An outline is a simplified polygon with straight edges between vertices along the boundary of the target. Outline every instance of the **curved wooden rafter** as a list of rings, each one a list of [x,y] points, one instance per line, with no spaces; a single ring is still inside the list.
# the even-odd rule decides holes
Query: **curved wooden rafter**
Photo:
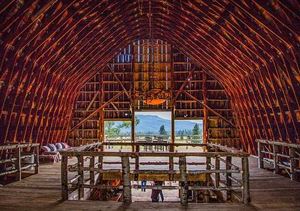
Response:
[[[66,138],[74,103],[81,87],[110,61],[119,51],[135,40],[149,38],[148,13],[148,1],[152,2],[152,30],[154,38],[164,40],[176,47],[204,69],[208,73],[216,78],[225,88],[231,100],[236,119],[243,141],[250,144],[249,151],[254,152],[254,138],[273,139],[300,144],[300,70],[299,66],[300,56],[299,13],[300,5],[295,1],[288,0],[266,1],[251,0],[247,1],[224,0],[220,1],[200,0],[174,1],[170,0],[102,1],[85,1],[75,0],[71,1],[55,0],[51,1],[31,0],[28,1],[1,1],[0,6],[0,92],[1,131],[0,143],[23,141],[46,143],[60,141]]]

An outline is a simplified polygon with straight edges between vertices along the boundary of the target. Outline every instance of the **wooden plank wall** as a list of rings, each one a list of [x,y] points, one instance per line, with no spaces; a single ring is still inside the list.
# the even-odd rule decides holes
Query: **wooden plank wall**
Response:
[[[75,100],[84,84],[111,61],[117,53],[135,40],[149,38],[150,28],[154,37],[171,43],[222,84],[231,101],[231,105],[241,137],[243,148],[252,153],[256,153],[255,139],[260,138],[300,144],[300,102],[299,38],[300,6],[299,1],[285,0],[213,1],[209,0],[171,1],[131,1],[127,0],[95,1],[53,1],[29,0],[27,1],[0,1],[0,8],[0,142],[35,142],[44,143],[64,141],[67,136]],[[153,25],[149,26],[149,16]]]
[[[238,129],[221,118],[216,113],[220,115],[229,121],[234,123],[234,117],[230,102],[223,86],[213,77],[205,73],[203,69],[192,63],[191,59],[186,56],[166,42],[155,40],[156,45],[156,49],[160,49],[155,55],[156,73],[159,67],[160,75],[156,82],[165,85],[167,80],[168,87],[173,89],[174,96],[178,93],[174,104],[175,110],[175,119],[180,120],[203,119],[206,108],[199,101],[204,101],[213,111],[207,110],[207,130],[209,142],[241,148]],[[112,98],[116,94],[124,90],[123,87],[129,92],[133,86],[138,93],[143,93],[143,87],[148,86],[149,80],[147,74],[149,70],[147,48],[149,45],[149,40],[140,40],[130,45],[111,61],[108,66],[102,70],[103,78],[101,78],[99,73],[89,80],[81,90],[74,107],[74,114],[72,120],[72,128],[76,125],[90,113],[100,106],[100,100],[101,96],[97,93],[103,92],[104,96],[105,102]],[[69,143],[75,146],[99,141],[100,119],[100,111],[69,134]],[[131,112],[130,108],[131,102],[125,92],[104,108],[105,120],[124,120],[131,121]],[[136,111],[145,111],[149,110],[168,111],[172,108],[172,100],[171,98],[161,105],[154,106],[145,104],[140,100],[136,99],[133,104]],[[134,84],[132,80],[133,72],[135,77]],[[103,80],[103,86],[101,86],[101,80]]]

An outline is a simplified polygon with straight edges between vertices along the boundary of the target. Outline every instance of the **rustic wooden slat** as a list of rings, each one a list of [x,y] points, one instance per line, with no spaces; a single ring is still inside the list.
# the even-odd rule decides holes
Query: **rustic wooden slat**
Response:
[[[248,157],[244,157],[243,159],[242,157],[242,181],[243,187],[242,194],[243,202],[244,204],[248,204],[250,201],[250,195],[249,178],[249,168]]]
[[[79,174],[78,183],[78,200],[82,200],[80,199],[84,198],[84,190],[83,186],[84,182],[84,175],[83,168],[84,164],[83,155],[79,155],[78,157],[77,155],[77,161],[78,159],[77,165],[78,163],[78,176]]]
[[[180,192],[180,201],[183,206],[187,206],[188,202],[188,188],[187,179],[187,175],[186,170],[187,172],[186,161],[186,157],[181,156],[180,158],[179,156],[179,161],[180,179],[180,187],[181,185]]]
[[[131,195],[131,189],[130,174],[130,168],[129,157],[123,157],[125,156],[121,157],[122,161],[122,169],[123,187],[123,202],[124,204],[128,204],[132,202]]]
[[[17,175],[16,176],[18,181],[20,181],[22,177],[22,171],[21,167],[22,169],[21,160],[21,148],[17,148],[16,153],[15,151],[16,155],[15,167],[17,171]]]
[[[231,187],[232,185],[232,173],[227,172],[226,175],[226,185],[227,187]],[[230,165],[232,162],[232,157],[226,157],[226,170],[230,170],[231,169],[231,165]],[[231,200],[232,196],[231,194],[233,193],[231,191],[227,191],[226,194],[226,200]]]

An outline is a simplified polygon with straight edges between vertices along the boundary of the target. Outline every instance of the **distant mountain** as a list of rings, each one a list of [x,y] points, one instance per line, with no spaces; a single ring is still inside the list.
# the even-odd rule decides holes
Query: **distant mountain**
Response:
[[[158,117],[160,116],[152,115],[137,115],[137,117],[140,121],[138,125],[136,127],[136,133],[144,133],[151,132],[155,134],[158,133],[159,129],[162,125],[164,125],[167,132],[171,132],[171,121]],[[175,124],[175,129],[176,131],[183,130],[192,130],[194,126],[197,123],[190,121],[187,120],[183,121],[176,121]],[[120,133],[128,133],[130,132],[130,128],[123,128]],[[201,131],[202,129],[202,124],[199,120],[199,125]]]

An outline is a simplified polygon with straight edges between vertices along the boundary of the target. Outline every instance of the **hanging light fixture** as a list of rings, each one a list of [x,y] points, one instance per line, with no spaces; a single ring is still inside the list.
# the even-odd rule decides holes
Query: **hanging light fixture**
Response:
[[[149,90],[144,93],[143,96],[144,97],[143,102],[148,105],[160,105],[164,103],[170,96],[170,94],[166,91],[155,87],[155,82],[157,78],[156,78],[155,74],[154,55],[154,45],[152,33],[152,21],[151,0],[149,0],[149,11],[148,15],[149,23],[149,30],[150,48],[150,52],[152,56],[153,57],[149,57],[150,59],[148,68],[149,70]]]

